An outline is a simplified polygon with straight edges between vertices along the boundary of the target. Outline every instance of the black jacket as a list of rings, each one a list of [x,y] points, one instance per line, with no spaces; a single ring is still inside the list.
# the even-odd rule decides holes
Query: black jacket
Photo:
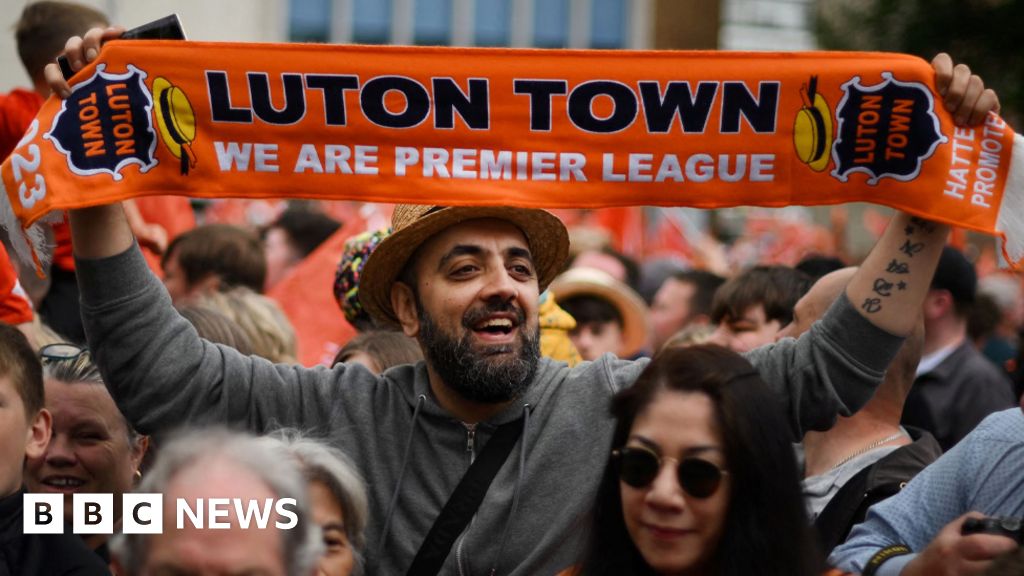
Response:
[[[842,486],[825,507],[814,522],[823,550],[826,554],[845,541],[853,526],[863,521],[869,507],[899,492],[916,474],[941,456],[942,450],[938,443],[930,433],[916,428],[904,426],[914,442],[898,448],[873,464],[863,469]]]
[[[902,417],[902,423],[929,431],[936,439],[944,451],[948,451],[988,415],[1015,405],[1017,401],[1008,375],[978,352],[969,341],[965,341],[937,366],[932,370],[917,377],[907,398]]]
[[[23,534],[23,491],[11,495],[0,499],[0,576],[109,576],[109,571],[103,561],[87,547],[82,539],[66,530],[64,534]]]

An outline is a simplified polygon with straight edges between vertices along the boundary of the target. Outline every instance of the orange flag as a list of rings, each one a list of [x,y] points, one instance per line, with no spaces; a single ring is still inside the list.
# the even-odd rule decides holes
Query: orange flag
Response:
[[[9,204],[0,204],[0,223],[17,230],[56,210],[156,194],[202,197],[294,197],[369,201],[580,208],[643,205],[713,207],[749,205],[831,204],[864,201],[888,205],[920,216],[1004,237],[1010,261],[1024,259],[1024,143],[994,114],[981,127],[957,128],[934,92],[932,67],[916,57],[875,53],[771,53],[602,51],[129,41],[106,44],[100,59],[76,74],[68,100],[49,100],[0,173]],[[23,241],[18,253],[31,256]]]
[[[336,301],[332,290],[335,274],[345,241],[352,233],[339,229],[292,270],[290,274],[272,288],[266,295],[278,302],[296,330],[299,362],[304,365],[311,366],[319,364],[330,365],[337,351],[356,334],[355,329],[347,322]]]

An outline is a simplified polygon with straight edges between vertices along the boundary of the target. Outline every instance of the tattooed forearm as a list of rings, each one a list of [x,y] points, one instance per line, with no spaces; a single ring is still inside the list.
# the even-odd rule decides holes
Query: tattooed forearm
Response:
[[[948,226],[912,217],[904,213],[897,213],[848,285],[846,293],[858,312],[879,328],[896,335],[907,335],[913,331],[933,273],[949,231]]]

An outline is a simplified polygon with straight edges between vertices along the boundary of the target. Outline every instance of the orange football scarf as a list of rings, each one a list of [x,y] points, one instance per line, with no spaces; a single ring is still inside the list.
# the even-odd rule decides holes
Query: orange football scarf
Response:
[[[19,233],[21,257],[32,257],[30,224],[54,211],[161,193],[201,197],[296,197],[403,203],[507,205],[549,208],[642,205],[711,207],[809,205],[864,201],[891,206],[916,215],[1002,237],[1010,262],[1024,258],[1024,143],[994,114],[981,126],[957,129],[933,89],[933,68],[918,58],[894,54],[576,51],[123,41],[107,44],[100,59],[75,75],[68,100],[49,99],[0,173],[9,203],[0,203],[0,224]]]

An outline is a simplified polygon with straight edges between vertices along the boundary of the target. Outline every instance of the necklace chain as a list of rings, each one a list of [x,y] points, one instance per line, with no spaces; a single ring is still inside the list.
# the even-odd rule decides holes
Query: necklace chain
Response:
[[[830,470],[834,470],[844,465],[855,458],[871,450],[880,446],[896,440],[904,436],[904,432],[900,431],[897,433],[882,439],[876,441],[860,449],[842,460],[830,468]]]

